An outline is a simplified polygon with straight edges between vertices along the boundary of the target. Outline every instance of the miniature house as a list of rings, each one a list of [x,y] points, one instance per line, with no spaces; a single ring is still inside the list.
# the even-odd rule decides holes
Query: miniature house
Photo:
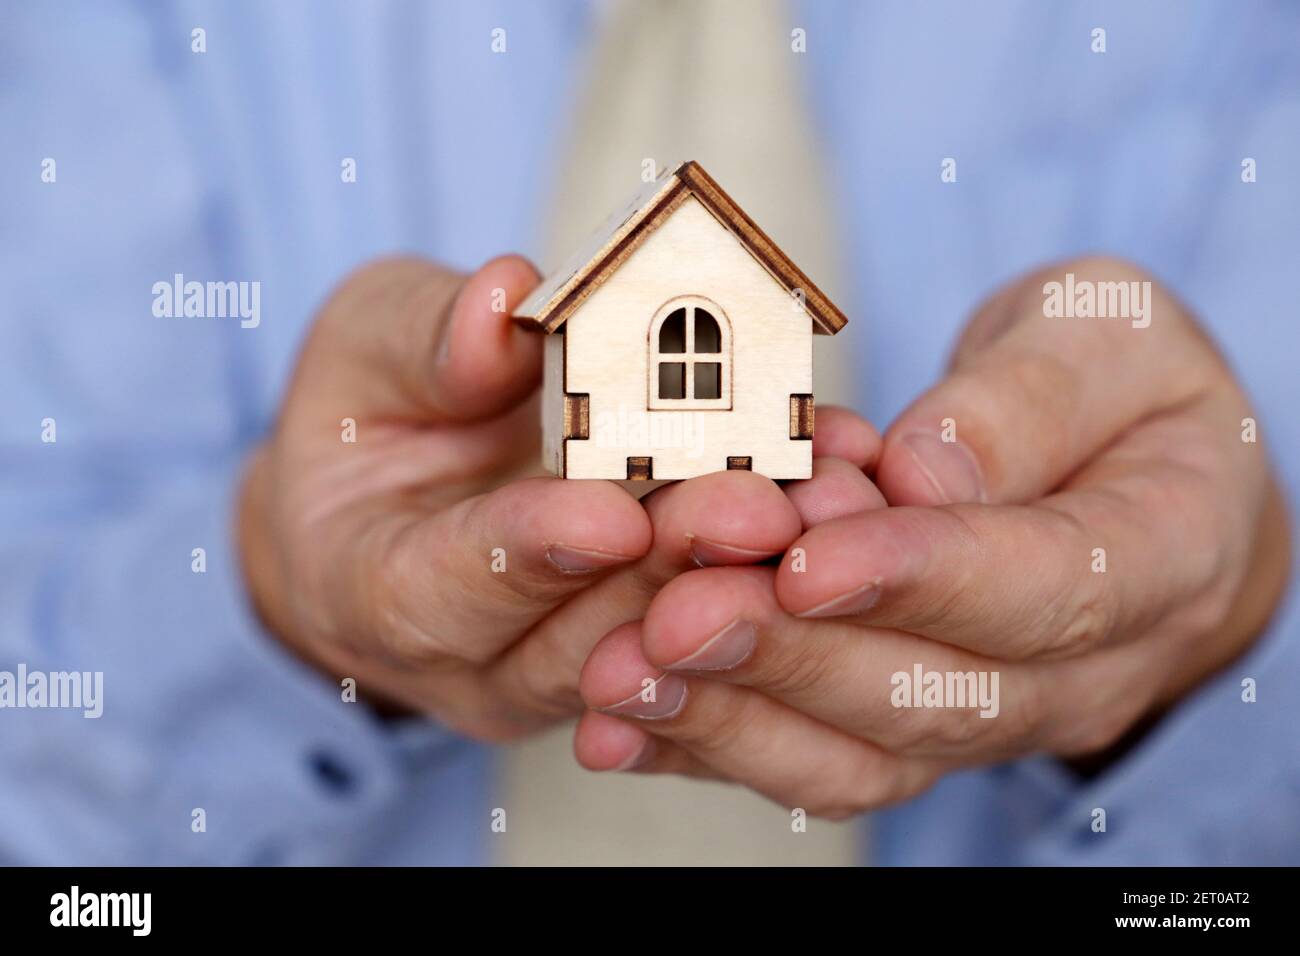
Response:
[[[545,467],[561,477],[630,480],[685,479],[724,469],[751,469],[776,480],[811,477],[813,420],[812,334],[836,334],[848,320],[696,163],[688,161],[659,175],[564,267],[540,285],[516,311],[515,321],[546,334],[542,411]]]

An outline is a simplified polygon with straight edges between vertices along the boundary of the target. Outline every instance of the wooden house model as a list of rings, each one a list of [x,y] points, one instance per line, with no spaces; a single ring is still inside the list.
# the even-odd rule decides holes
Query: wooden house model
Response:
[[[848,320],[695,162],[685,162],[658,175],[560,270],[541,284],[515,312],[515,321],[546,334],[542,411],[545,467],[561,477],[621,480],[677,480],[725,469],[750,469],[777,480],[811,477],[813,424],[812,335],[837,333]]]

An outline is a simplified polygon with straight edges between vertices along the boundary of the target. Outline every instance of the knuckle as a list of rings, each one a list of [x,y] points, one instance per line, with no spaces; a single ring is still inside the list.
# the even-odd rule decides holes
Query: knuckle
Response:
[[[381,302],[395,290],[416,286],[431,271],[438,271],[436,266],[414,257],[393,256],[375,259],[358,266],[343,278],[330,294],[322,309],[318,325],[327,329],[335,325],[354,322],[372,303]]]
[[[1238,583],[1235,578],[1226,578],[1211,583],[1173,610],[1169,623],[1183,633],[1197,637],[1211,634],[1220,630],[1231,616],[1237,595]]]
[[[1028,673],[1022,679],[1006,680],[1004,674],[1000,677],[998,710],[992,717],[982,717],[976,713],[970,713],[967,722],[972,735],[970,741],[979,744],[981,755],[986,759],[1003,759],[1015,757],[1036,750],[1046,731],[1046,703],[1041,684]]]
[[[934,747],[936,734],[946,733],[945,720],[938,711],[900,706],[890,703],[881,707],[882,721],[878,732],[882,743],[899,752],[917,752]]]
[[[1060,589],[1061,598],[1046,605],[1022,657],[1035,656],[1047,659],[1084,653],[1106,642],[1116,629],[1120,616],[1119,597],[1109,574],[1094,573],[1086,562],[1082,562],[1061,572]],[[1055,538],[1059,545],[1054,549],[1061,554],[1090,555],[1097,544],[1096,536],[1079,516],[1064,510],[1051,510],[1058,524]]]
[[[482,599],[500,607],[504,610],[535,609],[539,611],[553,607],[574,591],[576,585],[584,584],[590,579],[580,575],[570,577],[553,570],[511,566],[506,573],[481,576],[474,571],[447,569],[447,576],[456,578],[463,593],[480,593]]]
[[[904,799],[912,792],[909,771],[913,762],[864,746],[853,760],[846,761],[838,760],[817,776],[824,782],[816,788],[816,795],[809,798],[808,811],[815,816],[835,820],[847,819]]]
[[[698,681],[692,681],[685,706],[678,715],[662,723],[670,730],[672,737],[692,749],[704,754],[727,754],[737,752],[756,738],[751,732],[757,714],[758,696],[751,693],[731,692],[732,688],[716,687],[724,691],[706,702],[698,691],[703,689]]]
[[[1050,712],[1050,704],[1044,683],[1031,673],[1025,673],[1021,679],[1001,684],[1011,691],[1004,701],[1005,706],[1000,706],[998,716],[986,722],[991,724],[1000,723],[999,736],[1013,753],[1020,753],[1035,749],[1045,733]]]
[[[1102,752],[1114,746],[1123,735],[1128,726],[1126,721],[1122,722],[1103,715],[1092,715],[1083,720],[1068,734],[1066,744],[1060,749],[1063,755],[1069,757],[1078,757]]]
[[[839,793],[819,806],[817,815],[831,819],[842,820],[905,801],[927,788],[934,778],[920,762],[891,758],[866,760]]]
[[[1061,356],[1037,351],[1018,351],[999,367],[992,391],[996,393],[995,410],[999,416],[995,421],[1000,442],[1005,442],[1005,422],[1026,421],[1033,433],[1028,436],[1035,450],[1034,454],[1041,470],[1054,475],[1069,471],[1073,451],[1066,440],[1067,430],[1061,428],[1059,423],[1071,421],[1082,402],[1083,378],[1079,368]]]
[[[455,728],[458,733],[480,742],[494,744],[508,744],[528,736],[549,725],[549,720],[538,718],[523,720],[513,718],[506,714],[486,712],[468,717],[456,722]]]
[[[517,668],[515,677],[520,704],[528,711],[556,718],[566,715],[579,703],[576,669],[564,669],[528,663]]]
[[[833,783],[818,786],[814,793],[808,795],[803,805],[809,814],[818,818],[835,821],[847,820],[873,809],[881,803],[884,794],[879,776],[857,770],[849,775],[839,772]]]
[[[1187,308],[1166,291],[1159,279],[1139,263],[1120,257],[1096,254],[1065,263],[1064,271],[1073,271],[1078,278],[1097,283],[1149,283],[1153,300],[1151,304],[1159,313],[1151,334],[1142,338],[1147,344],[1162,343],[1161,348],[1166,348],[1174,342],[1180,351],[1186,370],[1192,376],[1219,383],[1232,380],[1231,370],[1210,337]],[[1111,327],[1104,324],[1096,327],[1104,331]],[[1116,333],[1123,327],[1115,326]]]
[[[1063,613],[1065,620],[1060,622],[1054,638],[1048,641],[1049,653],[1074,654],[1086,653],[1106,641],[1113,629],[1113,615],[1105,600],[1100,595],[1089,595],[1069,605]]]
[[[1010,469],[1019,466],[1009,458],[1021,443],[1008,442],[1007,422],[1017,423],[1017,430],[1029,429],[1026,441],[1034,446],[1036,467],[1055,475],[1069,468],[1071,451],[1059,423],[1075,418],[1084,391],[1082,372],[1063,357],[1034,348],[1007,344],[995,353],[980,353],[953,376],[949,400],[961,443],[972,451],[989,481],[996,487],[1011,478]]]
[[[400,601],[395,598],[380,596],[375,610],[376,634],[383,652],[399,661],[425,663],[459,657],[440,636],[430,632],[413,621]]]
[[[929,711],[928,728],[924,738],[931,747],[936,740],[946,750],[962,750],[994,733],[995,720],[981,719],[976,711],[963,709]]]
[[[937,752],[946,752],[951,746],[947,740],[935,738],[940,726],[932,715],[921,716],[911,711],[898,711],[891,708],[889,718],[873,734],[872,739],[900,754],[919,755]]]
[[[1136,262],[1119,256],[1104,254],[1091,254],[1068,261],[1065,265],[1065,269],[1084,277],[1117,281],[1152,281],[1153,277],[1148,271]]]
[[[363,599],[369,606],[364,616],[372,622],[371,631],[383,650],[401,660],[427,662],[448,659],[465,659],[442,634],[431,631],[413,618],[408,607],[415,590],[409,576],[401,543],[405,534],[399,533],[377,549],[379,556],[362,587]]]
[[[1154,686],[1137,686],[1132,679],[1102,692],[1103,696],[1084,709],[1078,706],[1069,707],[1055,717],[1056,728],[1042,740],[1043,748],[1064,757],[1081,757],[1106,751],[1118,744],[1143,715],[1149,713],[1158,696]]]
[[[833,671],[831,643],[807,642],[785,648],[784,652],[762,663],[763,671],[758,684],[766,691],[775,695],[802,698],[814,691],[824,690]]]
[[[439,704],[430,714],[459,733],[477,740],[492,743],[508,743],[543,729],[555,722],[561,715],[553,711],[543,711],[517,699],[502,689],[491,674],[465,667],[460,672],[449,675],[442,685],[442,692],[436,695]]]
[[[950,764],[931,760],[890,758],[889,773],[883,776],[885,784],[873,808],[885,808],[901,804],[918,796],[930,788],[946,773],[953,769]]]
[[[977,754],[989,757],[1013,756],[1031,750],[1042,732],[1043,706],[1039,686],[1029,679],[1008,685],[1003,671],[995,671],[999,678],[995,713],[986,714],[980,701],[968,698],[966,708],[940,709],[921,712],[904,712],[914,719],[904,727],[898,725],[888,743],[893,751],[918,756],[945,756]],[[976,669],[967,669],[978,677],[981,672]]]
[[[489,581],[498,586],[497,590],[508,596],[511,602],[521,605],[530,604],[548,596],[557,585],[553,580],[553,576],[544,571],[531,569],[526,566],[511,565],[505,573],[491,575]],[[455,568],[448,568],[448,574],[454,574],[461,578],[460,572]],[[471,586],[469,581],[462,581],[467,588]]]
[[[338,285],[323,306],[309,335],[306,347],[308,353],[357,338],[359,334],[374,335],[377,315],[382,317],[386,334],[392,338],[394,352],[411,356],[428,355],[435,348],[444,324],[441,319],[447,312],[463,279],[436,264],[414,256],[393,256],[377,259],[359,266]]]

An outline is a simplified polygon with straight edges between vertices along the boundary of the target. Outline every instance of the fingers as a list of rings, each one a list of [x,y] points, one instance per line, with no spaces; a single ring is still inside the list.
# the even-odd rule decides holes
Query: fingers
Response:
[[[885,507],[884,497],[858,466],[838,458],[814,458],[812,478],[806,480],[789,482],[785,489],[787,497],[796,510],[805,529],[842,516]]]
[[[530,263],[514,255],[493,259],[468,278],[419,259],[386,260],[366,267],[344,283],[324,308],[306,346],[294,382],[290,411],[333,421],[339,417],[397,422],[455,422],[482,419],[506,410],[534,389],[541,376],[541,337],[527,332],[509,321],[511,310],[539,280]]]
[[[522,329],[508,317],[538,282],[540,277],[529,261],[517,256],[505,256],[489,261],[465,282],[454,302],[440,342],[434,373],[416,367],[415,377],[427,385],[429,405],[444,419],[458,420],[477,419],[501,411],[532,391],[540,381],[542,336]]]
[[[723,721],[712,727],[691,712],[713,685],[734,685],[795,711],[881,747],[919,777],[902,786],[924,785],[929,775],[1043,751],[1070,757],[1096,752],[1112,745],[1159,697],[1153,669],[1170,657],[1163,640],[1146,641],[1133,650],[1113,648],[1076,660],[1025,664],[996,662],[900,632],[861,628],[838,622],[801,621],[784,615],[771,597],[769,568],[721,568],[692,571],[673,582],[655,601],[635,643],[636,624],[623,627],[600,643],[583,677],[584,699],[630,724],[612,727],[610,715],[585,716],[574,743],[580,761],[591,769],[689,773],[714,772],[752,785],[756,777],[743,751],[730,762],[711,757],[709,749],[736,745]],[[704,747],[692,747],[690,734],[712,735]],[[737,624],[752,626],[752,641],[737,637]],[[785,760],[787,753],[765,753],[763,760]],[[672,751],[653,736],[679,742]],[[685,747],[696,762],[676,751]]]
[[[816,410],[816,418],[813,442],[813,458],[838,458],[850,463],[859,469],[872,470],[877,464],[882,446],[882,439],[873,425],[852,410],[835,406],[819,406]]]
[[[797,514],[775,482],[751,472],[718,472],[658,489],[643,501],[655,530],[657,545],[640,571],[658,586],[689,564],[703,566],[760,562],[781,552],[797,537],[800,524]]]
[[[751,564],[780,554],[800,534],[801,524],[793,506],[773,482],[754,473],[729,470],[659,488],[645,500],[646,515],[652,526],[653,544],[644,558],[581,591],[539,624],[494,665],[490,676],[497,693],[527,708],[558,713],[579,705],[577,675],[592,648],[605,633],[630,620],[640,619],[658,588],[683,571],[704,565]]]
[[[1048,270],[1023,280],[1015,294],[1001,293],[965,340],[947,377],[913,404],[887,431],[877,478],[885,497],[893,504],[1014,503],[1030,501],[1057,488],[1075,469],[1135,422],[1194,400],[1223,379],[1221,363],[1176,302],[1145,273],[1115,260],[1093,259]],[[1134,313],[1142,302],[1143,318],[1066,318],[1045,314],[1047,283],[1064,280],[1068,270],[1072,288],[1097,288]]]
[[[517,482],[457,504],[432,516],[397,515],[375,521],[369,532],[343,546],[351,559],[336,563],[337,577],[325,588],[339,603],[325,620],[349,621],[356,637],[371,640],[397,659],[429,663],[445,659],[482,663],[494,657],[572,594],[590,586],[595,578],[641,558],[651,546],[651,528],[644,512],[630,496],[612,483],[537,479]]]
[[[574,741],[574,755],[582,766],[592,771],[634,771],[652,773],[668,773],[704,779],[720,779],[720,774],[685,749],[667,740],[658,739],[630,721],[588,710],[583,713],[575,730]]]
[[[1070,655],[1140,635],[1218,589],[1226,549],[1240,534],[1226,535],[1205,517],[1214,512],[1214,490],[1200,476],[1165,462],[1139,460],[1106,468],[1107,480],[1093,487],[1070,490],[1034,506],[951,506],[944,508],[895,508],[847,517],[814,527],[795,544],[803,553],[803,571],[784,561],[775,580],[778,600],[790,613],[807,618],[849,618],[878,627],[899,628],[1002,659]],[[1145,439],[1134,435],[1128,447]]]
[[[849,518],[819,526],[800,539],[806,570],[798,573],[788,561],[775,578],[778,602],[793,615],[806,618],[848,618],[877,627],[897,628],[1004,659],[1079,652],[1108,638],[1121,623],[1123,591],[1148,584],[1168,567],[1167,563],[1121,576],[1091,572],[1092,550],[1099,540],[1071,518],[1052,509],[1027,507],[955,506],[949,509],[897,508]]]
[[[640,618],[657,590],[679,573],[692,567],[758,563],[782,553],[804,528],[838,515],[881,506],[884,500],[858,465],[829,458],[816,458],[812,479],[786,483],[785,491],[761,475],[739,471],[718,472],[660,488],[643,500],[653,531],[653,546],[644,559],[583,591],[541,623],[495,665],[491,676],[500,693],[524,706],[560,712],[578,702],[576,674],[600,636],[627,621]],[[862,464],[870,463],[879,443],[874,428],[852,412],[831,408],[824,427],[818,426],[830,447],[855,455]]]
[[[560,716],[579,704],[577,673],[598,639],[622,623],[640,618],[657,590],[679,573],[698,566],[751,564],[772,558],[784,551],[803,529],[831,516],[882,505],[883,499],[858,467],[844,461],[815,458],[813,478],[780,487],[762,476],[747,472],[720,472],[659,488],[643,502],[652,525],[653,545],[643,559],[574,595],[493,664],[486,677],[495,694],[518,709]],[[822,432],[833,446],[870,462],[875,430],[852,412],[833,410]]]
[[[805,529],[843,515],[885,506],[885,499],[865,473],[876,466],[882,445],[879,433],[868,421],[849,409],[827,406],[817,410],[817,423],[813,445],[813,473],[810,479],[783,483],[785,492],[798,513]]]
[[[631,624],[618,629],[601,641],[582,670],[581,689],[585,703],[614,716],[641,720],[650,734],[673,743],[725,777],[741,782],[785,806],[799,806],[818,816],[841,818],[911,796],[932,782],[936,770],[925,762],[901,759],[854,738],[753,691],[716,682],[666,675],[643,659],[639,624]],[[594,747],[582,735],[591,733],[592,722],[583,722],[574,748],[581,754]]]
[[[721,472],[663,487],[644,500],[653,528],[654,545],[643,560],[612,575],[575,596],[540,624],[494,666],[492,678],[499,694],[524,706],[559,714],[579,703],[576,677],[584,661],[599,638],[622,623],[641,618],[655,593],[676,575],[699,566],[754,564],[783,552],[803,528],[836,515],[881,506],[884,500],[858,467],[833,459],[815,459],[812,479],[787,483],[784,497],[776,484],[750,472]],[[840,419],[852,429],[850,417]]]
[[[1035,671],[897,631],[867,628],[838,621],[801,620],[785,613],[772,592],[771,568],[730,568],[695,571],[673,580],[653,601],[643,624],[642,651],[650,665],[674,675],[695,675],[756,690],[809,716],[896,753],[919,756],[993,760],[1031,751],[1051,732],[1042,684]],[[912,688],[924,692],[923,674],[957,675],[949,682],[961,696],[944,707],[913,707]]]
[[[1012,506],[955,506],[943,509],[895,508],[845,518],[813,528],[796,543],[804,552],[803,570],[785,560],[776,577],[776,597],[789,614],[805,618],[848,618],[877,627],[898,628],[997,657],[1012,659],[1045,653],[1088,641],[1110,627],[1112,578],[1089,573],[1092,540],[1075,521],[1048,509]]]

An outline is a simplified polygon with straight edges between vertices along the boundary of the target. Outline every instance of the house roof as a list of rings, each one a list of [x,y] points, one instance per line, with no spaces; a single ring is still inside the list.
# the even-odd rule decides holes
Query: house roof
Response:
[[[804,307],[811,317],[817,334],[836,334],[847,322],[847,318],[695,161],[686,161],[661,173],[620,210],[514,311],[513,319],[526,327],[549,333],[558,329],[655,229],[662,225],[683,202],[693,195],[788,292],[802,291]]]

